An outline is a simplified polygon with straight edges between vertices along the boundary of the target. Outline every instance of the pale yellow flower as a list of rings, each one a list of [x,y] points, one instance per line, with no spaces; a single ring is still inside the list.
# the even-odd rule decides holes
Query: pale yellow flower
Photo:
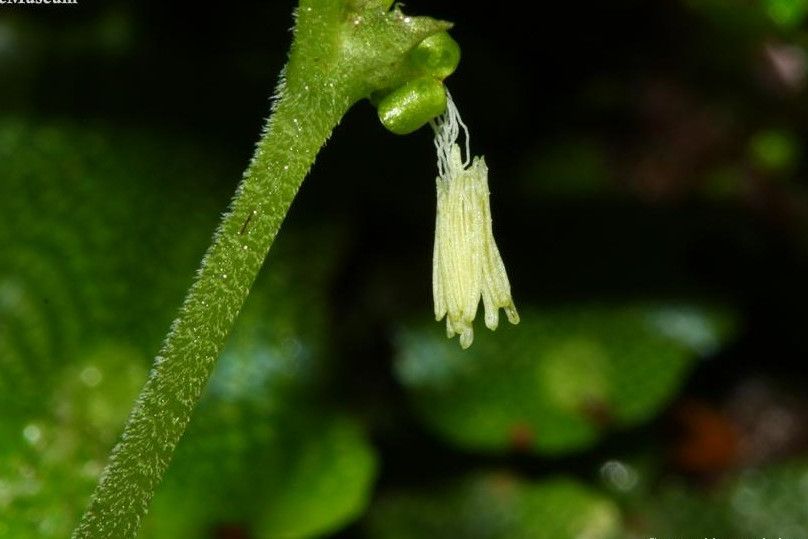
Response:
[[[446,319],[448,338],[459,335],[460,344],[465,349],[473,343],[473,323],[481,298],[484,306],[486,326],[493,331],[497,328],[500,308],[504,309],[508,319],[513,324],[519,323],[519,316],[513,302],[506,270],[493,236],[489,198],[488,171],[484,158],[476,157],[469,163],[469,135],[449,94],[447,112],[432,124],[435,134],[439,174],[436,179],[437,201],[436,229],[433,258],[433,295],[436,320]],[[457,141],[461,128],[465,136],[465,161]]]

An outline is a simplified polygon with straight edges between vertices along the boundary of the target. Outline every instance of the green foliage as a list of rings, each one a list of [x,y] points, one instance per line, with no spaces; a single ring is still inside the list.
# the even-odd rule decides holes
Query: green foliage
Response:
[[[310,537],[335,529],[359,515],[364,510],[374,475],[375,457],[358,425],[349,419],[322,412],[319,408],[298,406],[268,413],[241,405],[218,403],[204,404],[177,452],[176,459],[157,495],[151,512],[144,525],[142,536],[160,538],[187,537],[205,537],[218,525],[225,523],[253,530],[256,537],[267,538],[279,537],[292,538]]]
[[[584,449],[594,444],[605,430],[636,425],[651,418],[668,402],[696,359],[716,350],[728,333],[729,319],[720,311],[689,306],[661,305],[587,306],[524,313],[520,327],[482,333],[477,347],[468,351],[457,350],[437,329],[403,331],[399,343],[397,374],[410,393],[417,413],[434,429],[456,445],[480,451],[524,450],[552,454]]]
[[[138,133],[63,125],[35,126],[7,118],[0,123],[0,210],[7,226],[0,227],[0,295],[0,406],[4,412],[0,424],[0,506],[4,515],[0,537],[67,537],[103,467],[104,457],[115,442],[132,401],[147,375],[148,359],[185,288],[189,271],[202,249],[216,209],[204,188],[190,200],[181,196],[190,180],[211,187],[213,175],[223,167],[213,159],[202,160],[191,146]],[[140,288],[160,290],[160,294],[141,296]],[[161,261],[143,266],[141,260]],[[188,206],[203,210],[189,213]]]
[[[793,171],[796,166],[800,151],[798,143],[793,134],[782,130],[767,130],[758,133],[751,139],[749,147],[751,160],[760,170],[770,173],[788,173]]]
[[[5,406],[34,406],[58,379],[60,362],[75,355],[80,348],[101,340],[125,336],[142,353],[150,354],[161,337],[170,312],[180,300],[194,259],[202,252],[209,230],[213,227],[216,205],[204,188],[191,200],[184,195],[192,180],[196,186],[211,186],[214,175],[224,167],[212,159],[200,160],[194,147],[134,133],[79,128],[68,125],[35,126],[6,118],[0,124],[0,208],[5,226],[0,227],[0,304],[0,402]],[[151,289],[161,291],[132,301],[131,289]]]
[[[28,415],[10,414],[11,408],[6,408],[0,426],[0,503],[4,516],[0,525],[0,537],[27,539],[67,536],[74,525],[103,466],[104,458],[117,437],[127,412],[146,376],[145,356],[120,344],[104,344],[82,350],[55,373],[52,393],[46,398],[39,397],[38,407]]]
[[[808,1],[804,0],[762,0],[768,15],[774,22],[783,27],[790,29],[798,27],[808,13]]]
[[[771,536],[800,537],[808,534],[808,506],[805,502],[808,485],[808,465],[804,462],[795,462],[789,464],[761,469],[750,469],[745,471],[732,481],[727,492],[727,501],[733,518],[732,522],[740,533],[748,533],[758,536],[767,537]]]
[[[636,530],[638,536],[644,536],[654,530],[665,530],[672,535],[687,537],[703,536],[730,537],[804,537],[808,531],[808,508],[804,502],[808,480],[808,465],[801,460],[781,465],[748,469],[728,477],[705,493],[695,485],[689,485],[677,480],[666,480],[656,487],[656,492],[643,500],[634,510],[643,515],[641,529]]]
[[[505,473],[487,473],[473,475],[454,484],[425,492],[406,491],[389,494],[380,501],[371,514],[369,522],[370,537],[374,539],[415,539],[427,537],[461,537],[469,539],[524,539],[542,537],[557,539],[607,539],[619,537],[620,517],[617,507],[605,497],[569,479],[552,479],[539,482],[529,482]]]

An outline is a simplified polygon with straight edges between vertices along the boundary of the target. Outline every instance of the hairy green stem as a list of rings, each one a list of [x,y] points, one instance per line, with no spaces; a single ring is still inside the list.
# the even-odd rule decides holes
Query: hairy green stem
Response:
[[[130,538],[136,535],[151,500],[213,369],[214,365],[294,197],[322,145],[350,106],[363,97],[395,86],[415,76],[405,54],[426,37],[448,28],[448,24],[421,17],[406,17],[396,10],[388,12],[389,0],[302,0],[298,12],[291,54],[277,94],[273,112],[228,213],[223,218],[187,296],[157,358],[86,511],[72,537],[76,538]]]

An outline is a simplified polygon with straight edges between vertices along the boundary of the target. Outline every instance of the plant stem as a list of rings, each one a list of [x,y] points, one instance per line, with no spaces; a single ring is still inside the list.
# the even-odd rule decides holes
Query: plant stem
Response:
[[[73,539],[96,538],[124,539],[134,537],[212,371],[214,365],[294,197],[322,145],[350,106],[373,91],[394,84],[410,75],[402,56],[428,35],[447,29],[449,25],[423,17],[404,18],[398,11],[388,12],[386,1],[302,0],[299,8],[292,51],[270,120],[227,214],[223,218],[192,285],[164,343],[148,379],[131,412],[120,441],[116,445],[89,506],[73,534]]]
[[[293,199],[319,149],[344,112],[336,109],[327,116],[314,118],[303,113],[313,100],[311,95],[287,95],[281,100],[240,186],[229,213],[224,217],[184,303],[130,416],[120,442],[115,448],[89,508],[73,537],[129,537],[134,536],[154,492],[186,427],[234,322]]]

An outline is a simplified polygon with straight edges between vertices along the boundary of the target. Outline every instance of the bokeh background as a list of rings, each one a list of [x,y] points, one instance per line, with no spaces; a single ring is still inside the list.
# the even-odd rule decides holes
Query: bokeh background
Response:
[[[453,21],[464,57],[449,86],[471,132],[472,148],[489,162],[495,231],[523,323],[478,332],[472,349],[463,353],[432,318],[431,285],[435,158],[429,131],[398,138],[382,129],[370,104],[361,102],[345,117],[303,186],[144,524],[145,538],[517,538],[808,537],[808,285],[807,94],[808,1],[802,0],[628,0],[523,5],[412,0],[404,9]],[[75,524],[257,139],[290,41],[293,1],[198,4],[80,0],[79,6],[0,6],[0,538],[66,537]]]

